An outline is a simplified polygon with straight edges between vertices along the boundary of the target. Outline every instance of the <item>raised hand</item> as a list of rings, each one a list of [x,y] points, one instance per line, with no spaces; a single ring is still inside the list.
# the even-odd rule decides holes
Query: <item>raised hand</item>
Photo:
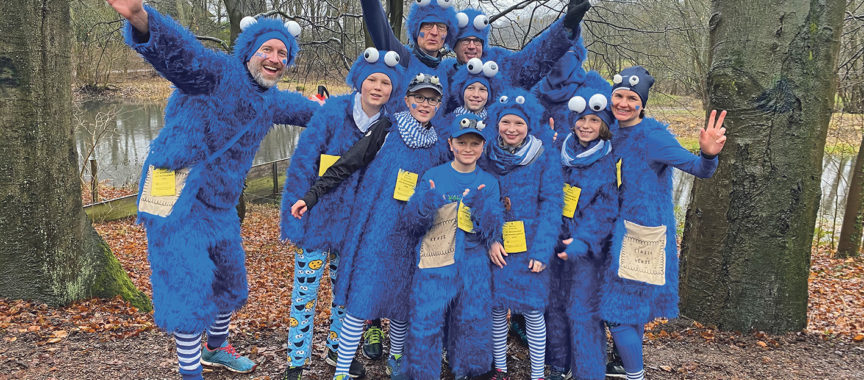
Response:
[[[727,138],[725,135],[726,129],[722,125],[727,113],[724,109],[714,123],[717,112],[716,110],[712,110],[709,117],[706,128],[700,131],[700,135],[699,142],[702,153],[713,156],[719,154],[722,150],[725,144]]]
[[[143,7],[143,0],[107,0],[108,3],[122,16],[128,20],[133,27],[141,33],[147,33],[149,29],[149,23],[147,14]]]
[[[555,132],[552,140],[553,142],[557,140],[558,133],[556,132],[554,124],[555,124],[554,120],[555,119],[550,117],[549,120],[549,124],[552,131]]]

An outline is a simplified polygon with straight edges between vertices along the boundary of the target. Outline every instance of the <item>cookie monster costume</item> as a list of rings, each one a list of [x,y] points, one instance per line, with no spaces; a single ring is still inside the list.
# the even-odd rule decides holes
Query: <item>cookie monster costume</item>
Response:
[[[463,65],[453,73],[450,80],[451,86],[451,90],[454,95],[450,97],[450,102],[446,110],[445,114],[453,113],[458,116],[470,113],[474,113],[478,115],[480,119],[485,121],[487,117],[487,107],[495,98],[495,89],[500,89],[503,87],[502,83],[503,77],[499,75],[500,69],[497,63],[493,61],[488,61],[484,62],[478,58],[473,58],[465,65]],[[479,83],[486,87],[488,95],[487,104],[480,112],[473,112],[465,107],[464,95],[466,88],[475,83]]]
[[[489,127],[487,155],[480,161],[481,167],[498,177],[504,206],[505,230],[504,234],[507,265],[502,268],[493,267],[493,348],[496,369],[506,373],[506,310],[510,309],[515,313],[521,312],[526,315],[532,363],[532,378],[543,377],[545,341],[545,325],[542,314],[546,307],[549,291],[549,271],[532,272],[528,264],[532,260],[548,265],[553,257],[558,235],[563,197],[562,193],[563,185],[562,173],[558,151],[549,148],[552,134],[544,131],[540,120],[543,110],[536,98],[525,90],[512,89],[503,91],[501,96],[489,108]],[[507,146],[498,135],[499,121],[505,116],[511,114],[522,118],[527,124],[527,135],[520,145],[515,147]],[[517,244],[508,245],[508,234],[513,237],[511,241]],[[522,249],[516,248],[520,242],[524,242]]]
[[[465,8],[457,13],[458,25],[456,36],[456,41],[472,37],[482,40],[483,46],[482,54],[480,58],[484,61],[494,61],[501,65],[502,69],[501,74],[513,86],[528,90],[547,75],[558,60],[581,36],[580,22],[590,7],[590,2],[586,0],[570,0],[564,16],[558,20],[519,51],[514,51],[499,47],[490,45],[489,36],[492,27],[487,16],[480,10],[473,8]],[[447,67],[448,75],[453,75],[458,67],[468,62],[460,62],[455,58],[448,58],[442,64]]]
[[[288,357],[291,367],[301,367],[310,356],[313,325],[320,281],[324,268],[323,264],[330,259],[330,271],[331,289],[335,287],[338,265],[338,255],[342,242],[339,235],[331,232],[345,230],[350,225],[349,216],[354,202],[355,192],[360,176],[360,171],[355,173],[333,190],[319,198],[315,212],[309,213],[302,219],[295,219],[290,212],[292,203],[303,196],[322,171],[322,166],[341,155],[362,138],[373,123],[392,109],[395,102],[391,101],[374,116],[366,115],[361,106],[361,87],[366,78],[377,72],[388,76],[392,85],[391,100],[402,101],[400,94],[404,94],[404,68],[398,64],[398,55],[394,52],[380,51],[370,47],[353,63],[345,82],[354,89],[352,93],[329,98],[325,104],[315,113],[300,138],[287,171],[281,206],[281,236],[283,240],[289,240],[301,250],[295,255],[295,273],[292,290],[291,323],[288,333]],[[344,310],[342,306],[334,303],[331,307],[331,321],[327,344],[334,353],[338,348],[338,335]]]
[[[571,112],[567,106],[570,99],[574,96],[576,91],[585,80],[585,71],[581,66],[587,56],[583,41],[580,37],[570,50],[559,59],[547,76],[531,88],[531,93],[537,97],[544,109],[544,121],[550,118],[556,120],[555,132],[559,138],[555,138],[556,145],[560,147],[564,137],[569,133],[573,123],[568,125],[564,121],[569,119]]]
[[[576,379],[603,379],[605,375],[606,341],[604,325],[598,314],[600,277],[608,261],[608,249],[618,210],[618,195],[611,141],[599,138],[583,146],[572,131],[577,120],[588,115],[596,115],[609,127],[615,120],[610,111],[611,87],[597,71],[589,71],[566,105],[566,111],[551,110],[566,117],[560,119],[562,125],[570,126],[571,132],[561,137],[560,162],[564,169],[565,187],[569,186],[579,188],[579,195],[568,198],[577,202],[571,217],[566,206],[562,218],[564,237],[574,239],[566,248],[567,260],[554,259],[550,267],[553,284],[550,288],[550,302],[547,311],[548,342],[547,361],[553,369],[563,372],[570,368]]]
[[[716,156],[694,155],[680,145],[665,125],[651,118],[644,118],[636,125],[613,129],[613,153],[620,168],[620,213],[613,231],[609,265],[602,277],[599,311],[601,317],[610,324],[610,329],[628,374],[642,372],[641,326],[656,318],[674,318],[678,316],[678,259],[676,239],[676,225],[672,195],[672,170],[676,168],[701,178],[711,177],[717,166]],[[648,99],[648,92],[655,79],[643,68],[636,66],[625,69],[613,79],[613,94],[622,89],[634,91],[640,96],[643,109]],[[635,241],[650,242],[643,245],[657,247],[657,251],[644,249],[632,250]],[[641,259],[634,260],[634,254]]]
[[[411,198],[403,213],[401,220],[406,226],[407,234],[413,236],[438,236],[443,229],[453,240],[452,250],[440,255],[438,249],[424,249],[425,239],[415,248],[415,271],[411,286],[409,331],[406,344],[409,353],[406,363],[407,376],[412,379],[432,379],[440,377],[441,369],[440,363],[443,328],[447,317],[452,341],[448,344],[449,364],[456,377],[480,375],[488,371],[491,356],[491,342],[488,332],[491,327],[489,316],[491,311],[491,273],[488,263],[487,249],[493,241],[501,242],[502,212],[497,178],[477,167],[469,173],[458,172],[450,161],[429,170],[422,176],[418,190]],[[476,115],[470,114],[456,118],[448,134],[454,138],[471,133],[481,136],[486,124]],[[457,225],[455,213],[461,201],[470,211],[470,233]],[[449,210],[451,219],[438,217],[439,210]],[[470,189],[468,195],[463,198],[464,189]],[[431,189],[430,180],[434,181],[436,187]]]

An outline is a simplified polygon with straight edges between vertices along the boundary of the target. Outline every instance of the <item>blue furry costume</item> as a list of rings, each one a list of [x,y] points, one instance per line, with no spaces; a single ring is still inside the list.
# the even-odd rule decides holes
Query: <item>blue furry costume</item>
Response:
[[[536,99],[527,92],[513,89],[502,91],[502,95],[489,108],[489,127],[487,131],[487,154],[480,161],[481,167],[498,177],[505,206],[504,222],[524,221],[527,252],[511,253],[506,257],[507,265],[503,268],[493,267],[494,307],[510,309],[514,312],[529,310],[544,310],[547,302],[549,279],[548,272],[532,273],[528,267],[529,260],[536,260],[548,266],[553,256],[559,230],[563,183],[561,168],[556,150],[550,148],[549,134],[542,130],[541,122],[536,115],[541,115],[543,111]],[[496,161],[490,154],[494,144],[499,144],[497,126],[500,118],[515,111],[528,123],[528,140],[532,135],[542,142],[542,151],[533,162],[527,165],[508,165]],[[524,104],[517,103],[519,97],[524,98]]]
[[[573,217],[562,216],[564,238],[574,238],[565,251],[568,255],[567,262],[555,258],[551,267],[553,279],[550,289],[550,303],[547,310],[548,364],[561,369],[571,369],[575,379],[603,379],[605,375],[606,346],[605,327],[598,314],[599,292],[602,271],[608,263],[608,252],[611,235],[618,212],[618,194],[616,181],[614,157],[608,142],[596,140],[584,148],[580,143],[572,131],[558,137],[562,140],[561,163],[564,167],[564,182],[581,190]],[[591,71],[582,76],[583,82],[572,94],[582,100],[567,103],[581,103],[582,107],[573,111],[565,104],[552,112],[565,115],[560,124],[572,129],[578,119],[590,114],[598,115],[608,127],[614,120],[609,109],[609,96],[612,88],[597,72]]]
[[[246,59],[258,48],[254,45],[259,36],[270,33],[286,33],[282,21],[262,19],[239,35],[232,55],[218,53],[202,46],[193,35],[167,17],[146,6],[149,23],[149,35],[143,35],[127,24],[125,41],[176,87],[165,108],[165,126],[150,146],[139,187],[141,194],[149,166],[173,170],[191,168],[185,186],[170,215],[164,218],[139,211],[139,220],[146,227],[156,323],[165,331],[201,332],[213,322],[217,313],[235,311],[244,304],[248,293],[239,220],[234,209],[243,188],[244,180],[259,144],[274,123],[305,125],[319,105],[296,93],[262,88],[252,78],[245,65]],[[240,139],[217,158],[207,161],[207,157],[223,148],[239,131],[248,126],[248,130]],[[290,42],[288,64],[292,63],[298,49],[293,37],[287,34]]]
[[[585,72],[582,65],[586,57],[586,52],[583,41],[580,37],[568,52],[561,57],[546,77],[539,82],[531,89],[531,93],[537,97],[544,109],[543,121],[553,118],[556,122],[555,131],[559,137],[555,142],[556,146],[560,146],[573,124],[568,124],[564,121],[569,119],[569,111],[567,103],[571,97],[575,95],[576,90],[585,80]]]
[[[491,305],[491,273],[488,263],[487,250],[493,241],[501,241],[502,213],[498,180],[478,167],[471,173],[459,173],[448,162],[425,172],[420,182],[420,188],[411,198],[403,213],[402,222],[406,224],[407,234],[414,236],[424,236],[433,223],[438,208],[447,204],[463,202],[470,208],[474,231],[468,233],[454,225],[455,235],[455,251],[453,263],[437,267],[420,267],[420,243],[415,250],[415,270],[412,281],[409,329],[406,345],[410,353],[407,357],[406,368],[410,379],[432,379],[440,377],[441,343],[445,322],[449,329],[451,339],[448,343],[449,364],[457,378],[463,376],[476,376],[487,372],[492,358],[489,333]],[[481,121],[476,115],[466,115],[457,119],[450,129],[452,133],[463,119]],[[461,196],[465,188],[470,189],[468,197]],[[435,181],[436,189],[430,189],[429,180]],[[482,184],[486,186],[481,190],[476,189]]]
[[[356,60],[346,78],[346,83],[354,89],[350,94],[331,97],[314,115],[301,136],[287,172],[281,204],[281,239],[290,241],[301,249],[295,256],[295,274],[292,291],[291,320],[288,336],[289,361],[292,367],[301,366],[310,356],[315,314],[321,277],[324,269],[323,263],[329,260],[331,288],[335,288],[338,268],[338,253],[342,243],[341,236],[330,232],[344,230],[350,225],[349,218],[361,172],[356,172],[334,189],[318,199],[316,211],[308,214],[303,219],[296,219],[289,213],[293,202],[301,197],[318,177],[322,155],[341,156],[363,136],[370,125],[358,126],[355,114],[360,106],[360,91],[366,78],[377,72],[388,76],[392,85],[391,95],[404,93],[403,70],[391,52],[380,51],[370,48]],[[342,306],[334,303],[331,307],[331,321],[327,344],[330,349],[336,351],[338,347],[341,318],[344,313]],[[385,114],[392,105],[381,107],[378,117]],[[390,105],[403,98],[391,96]]]

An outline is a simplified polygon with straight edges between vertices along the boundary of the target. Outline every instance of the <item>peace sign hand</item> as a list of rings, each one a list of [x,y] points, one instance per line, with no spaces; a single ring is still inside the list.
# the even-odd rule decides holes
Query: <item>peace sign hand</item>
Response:
[[[710,114],[706,128],[700,131],[699,145],[702,152],[707,155],[714,156],[721,152],[725,144],[727,137],[725,136],[726,128],[722,127],[727,112],[723,110],[717,119],[715,125],[716,110],[712,110]]]

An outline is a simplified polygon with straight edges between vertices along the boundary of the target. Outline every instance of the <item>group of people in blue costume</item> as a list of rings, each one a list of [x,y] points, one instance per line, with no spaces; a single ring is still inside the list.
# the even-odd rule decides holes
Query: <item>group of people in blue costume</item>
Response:
[[[677,318],[678,261],[671,189],[673,167],[702,178],[712,176],[725,143],[724,112],[712,111],[699,138],[700,153],[695,155],[680,146],[664,124],[644,115],[653,78],[642,66],[628,67],[609,79],[581,68],[586,56],[579,25],[590,6],[587,0],[570,0],[562,17],[518,52],[490,46],[490,18],[477,9],[455,10],[451,0],[417,0],[411,7],[406,24],[410,42],[406,46],[394,37],[378,0],[361,0],[364,19],[375,46],[364,49],[345,77],[351,92],[318,102],[275,87],[298,54],[299,24],[271,18],[244,18],[232,54],[217,53],[202,46],[190,32],[138,0],[107,0],[126,20],[125,41],[176,86],[165,110],[165,126],[151,146],[141,174],[137,214],[147,233],[156,324],[174,337],[180,375],[185,379],[202,379],[202,364],[241,373],[254,372],[256,364],[228,343],[230,316],[245,303],[248,292],[239,220],[234,210],[257,147],[272,124],[291,124],[305,127],[287,172],[280,213],[281,237],[294,258],[293,281],[284,379],[301,379],[309,361],[320,282],[327,267],[334,295],[325,361],[336,367],[333,379],[363,378],[367,371],[355,356],[362,339],[364,355],[373,360],[382,356],[387,339],[386,372],[393,379],[440,379],[442,356],[457,379],[509,379],[507,356],[508,318],[524,315],[531,379],[603,379],[607,371],[607,327],[628,379],[643,379],[642,326],[654,318]],[[383,336],[381,319],[387,320],[388,337]]]

